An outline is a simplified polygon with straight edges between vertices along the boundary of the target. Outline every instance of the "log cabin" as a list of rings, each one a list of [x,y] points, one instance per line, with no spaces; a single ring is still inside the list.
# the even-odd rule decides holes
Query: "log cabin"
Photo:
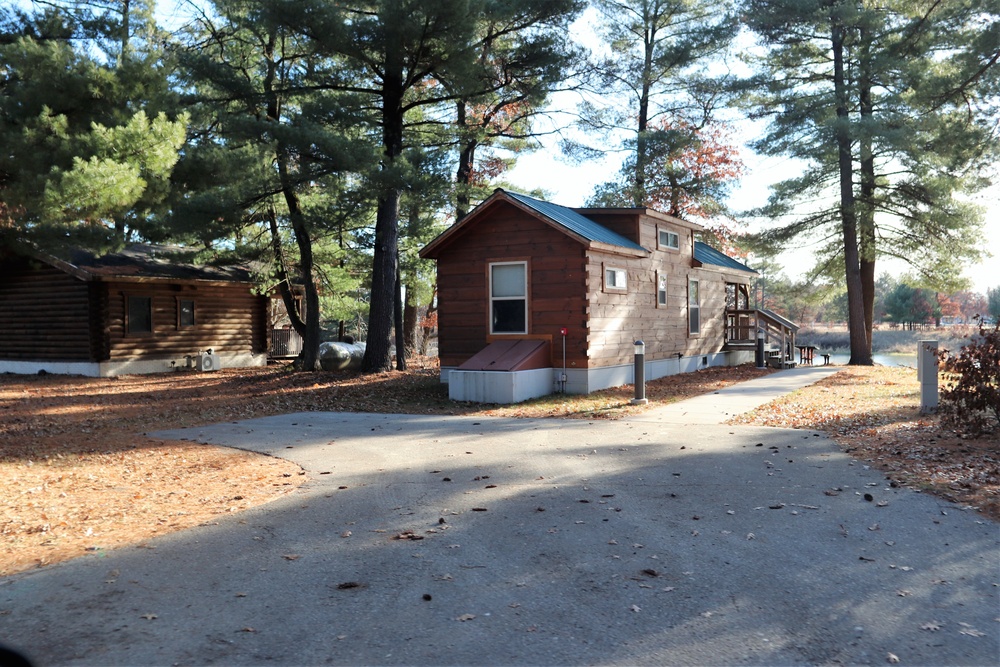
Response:
[[[99,256],[83,250],[71,250],[61,258],[35,251],[0,250],[0,372],[73,374],[96,377],[163,372],[186,369],[213,370],[222,367],[265,366],[267,359],[267,298],[256,294],[254,281],[248,270],[233,266],[208,266],[186,262],[175,246],[132,245],[119,252]]]
[[[735,365],[753,361],[758,330],[766,337],[770,354],[784,364],[792,358],[796,325],[772,312],[750,308],[750,285],[756,271],[695,238],[702,226],[646,208],[568,208],[500,188],[475,209],[424,247],[420,256],[437,260],[440,380],[448,384],[451,399],[509,404],[558,391],[581,394],[634,382],[635,341],[644,342],[644,372],[646,380],[718,365]]]

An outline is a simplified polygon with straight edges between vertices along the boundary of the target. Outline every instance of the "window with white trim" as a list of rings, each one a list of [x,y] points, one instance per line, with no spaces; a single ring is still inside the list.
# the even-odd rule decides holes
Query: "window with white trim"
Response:
[[[662,249],[670,249],[675,250],[679,249],[679,234],[670,230],[659,228],[658,231],[658,246]]]
[[[667,304],[667,274],[659,271],[656,272],[657,296],[657,307],[665,307]]]
[[[610,267],[606,266],[604,270],[604,282],[605,290],[623,292],[627,291],[627,272],[624,268]]]
[[[689,279],[688,294],[689,335],[696,335],[700,334],[700,294],[699,281],[694,279]]]
[[[527,334],[527,262],[503,262],[490,264],[490,332],[499,334],[510,333]]]

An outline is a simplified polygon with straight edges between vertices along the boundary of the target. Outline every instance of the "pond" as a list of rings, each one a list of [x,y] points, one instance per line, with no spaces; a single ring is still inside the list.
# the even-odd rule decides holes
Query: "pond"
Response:
[[[915,353],[877,353],[873,354],[873,362],[878,365],[889,366],[901,366],[910,367],[916,369],[917,365],[917,357]],[[833,352],[831,355],[831,364],[845,365],[849,362],[850,356],[849,352]],[[822,358],[820,355],[828,352],[818,349],[815,356],[817,360],[813,362],[822,364]]]

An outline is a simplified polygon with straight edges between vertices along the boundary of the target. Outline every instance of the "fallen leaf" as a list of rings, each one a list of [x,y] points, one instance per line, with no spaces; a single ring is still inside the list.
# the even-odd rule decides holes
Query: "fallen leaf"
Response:
[[[887,661],[891,664],[896,664],[900,662],[900,658],[896,655],[890,652],[887,655]]]
[[[930,621],[920,626],[922,630],[933,631],[937,631],[941,629],[942,625],[939,621]]]
[[[476,618],[477,617],[473,614],[464,614],[456,618],[457,621],[463,622],[470,621]]]
[[[637,606],[639,605],[631,605],[630,610],[637,613],[641,611],[641,607]]]
[[[958,632],[963,635],[975,637],[981,637],[985,636],[985,633],[978,630],[973,627],[969,624],[960,622],[959,624],[963,628]]]
[[[301,556],[297,554],[285,554],[287,555],[283,555],[283,558],[290,561],[294,561],[300,558]]]
[[[141,616],[139,617],[148,620],[153,620],[158,618],[157,614],[148,613]]]
[[[342,582],[335,587],[339,590],[346,590],[359,588],[363,588],[364,584],[357,582],[351,581],[346,582]]]

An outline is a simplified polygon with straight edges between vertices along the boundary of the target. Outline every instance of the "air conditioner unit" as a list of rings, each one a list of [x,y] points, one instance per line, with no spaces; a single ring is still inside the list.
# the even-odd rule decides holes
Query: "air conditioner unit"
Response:
[[[203,353],[199,353],[196,358],[196,366],[198,371],[206,372],[211,371],[218,371],[221,367],[221,360],[219,356],[210,352]]]

